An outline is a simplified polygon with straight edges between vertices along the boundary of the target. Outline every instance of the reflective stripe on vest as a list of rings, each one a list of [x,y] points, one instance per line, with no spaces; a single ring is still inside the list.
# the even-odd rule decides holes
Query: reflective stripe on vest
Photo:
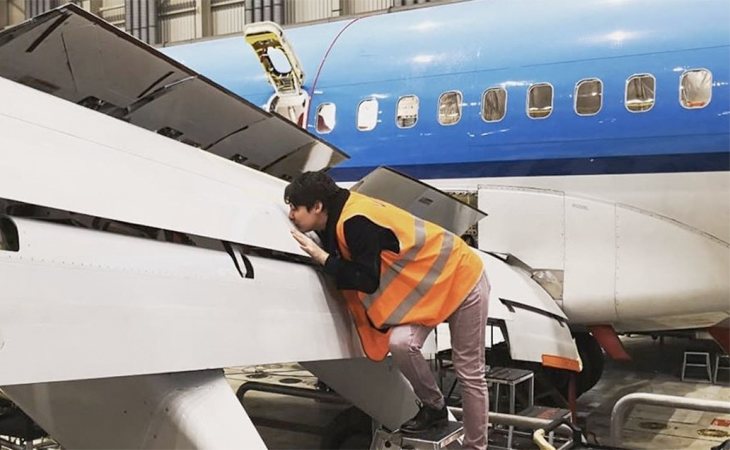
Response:
[[[385,272],[381,278],[378,289],[372,294],[365,296],[362,301],[366,309],[370,308],[374,300],[378,298],[382,293],[386,291],[391,284],[401,273],[404,270],[406,262],[415,258],[425,243],[426,237],[425,222],[419,218],[415,218],[415,235],[416,237],[414,246],[410,249],[408,253],[398,260],[393,263],[389,270]]]
[[[441,273],[453,249],[453,242],[454,235],[447,232],[444,236],[441,248],[436,261],[432,266],[427,274],[423,277],[419,283],[398,306],[385,321],[384,324],[391,326],[400,324],[406,315],[422,297],[422,293],[430,290]]]
[[[483,271],[481,259],[458,237],[436,225],[415,217],[392,205],[352,192],[343,209],[337,224],[337,239],[343,259],[352,260],[344,233],[344,223],[353,216],[364,216],[379,226],[391,230],[399,241],[401,253],[384,250],[381,254],[381,269],[379,287],[373,294],[346,290],[347,297],[360,302],[372,325],[381,328],[407,323],[416,323],[431,327],[445,320],[461,303],[477,282]]]

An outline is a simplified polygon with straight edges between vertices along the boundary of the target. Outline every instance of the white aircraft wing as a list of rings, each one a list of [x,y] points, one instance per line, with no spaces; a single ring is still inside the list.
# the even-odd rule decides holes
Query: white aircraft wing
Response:
[[[284,361],[326,361],[363,357],[362,350],[342,301],[320,273],[301,261],[239,252],[241,246],[233,246],[242,274],[237,271],[230,257],[218,247],[187,245],[132,236],[101,227],[74,226],[39,215],[26,218],[23,207],[67,211],[72,222],[78,213],[295,254],[301,252],[287,231],[290,226],[283,201],[284,181],[0,77],[0,131],[4,138],[0,163],[0,265],[0,386],[14,401],[68,448],[99,448],[104,444],[120,448],[147,448],[139,440],[148,434],[147,422],[130,418],[154,413],[153,429],[171,428],[156,446],[167,448],[219,448],[232,444],[238,448],[262,448],[249,442],[256,432],[251,424],[235,438],[216,430],[247,420],[226,383],[216,374],[190,380],[186,371]],[[353,399],[362,409],[393,428],[413,414],[408,384],[385,364],[366,364],[368,372],[381,373],[388,381],[384,387],[398,393],[369,404]],[[139,411],[121,419],[117,413],[130,405],[149,405],[152,413]],[[196,439],[195,444],[179,439],[182,435]],[[359,382],[358,390],[374,388]]]
[[[0,33],[0,76],[4,85],[3,105],[9,142],[29,147],[16,157],[1,161],[0,198],[101,218],[239,243],[297,255],[304,255],[293,240],[285,239],[289,227],[282,198],[284,182],[246,169],[251,168],[288,180],[304,170],[322,170],[346,158],[341,151],[277,116],[265,112],[100,19],[70,4]],[[47,100],[42,95],[16,88],[8,79],[89,108],[68,109],[66,102]],[[26,136],[52,132],[54,146],[32,145]],[[101,142],[110,149],[102,157],[94,147]],[[120,120],[96,118],[98,111]],[[160,136],[149,136],[142,128],[155,132]],[[55,157],[62,148],[63,158]],[[173,145],[178,141],[189,146]]]
[[[136,237],[101,227],[71,226],[41,217],[13,214],[26,206],[89,217],[176,232],[294,255],[303,255],[287,231],[290,226],[283,201],[284,180],[302,171],[326,168],[344,157],[341,152],[282,119],[271,116],[76,7],[67,5],[0,34],[0,129],[3,139],[0,173],[0,257],[0,387],[67,448],[132,447],[263,448],[249,420],[235,438],[219,431],[246,418],[219,372],[209,373],[205,369],[283,361],[309,361],[311,370],[328,370],[316,362],[362,357],[362,352],[342,302],[318,272],[299,260],[243,253],[239,245],[228,255],[219,249]],[[356,383],[339,370],[340,393],[388,387],[387,395],[348,398],[379,421],[393,428],[415,412],[410,387],[386,365],[357,360],[352,367],[363,375],[380,372],[383,377],[367,376]],[[500,298],[520,300],[519,291],[509,285],[499,289]],[[159,440],[144,444],[146,435]],[[133,408],[125,418],[118,411]]]

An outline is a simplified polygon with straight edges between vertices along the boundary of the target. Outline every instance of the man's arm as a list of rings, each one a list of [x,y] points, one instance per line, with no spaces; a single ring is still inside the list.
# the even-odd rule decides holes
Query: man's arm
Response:
[[[399,244],[394,234],[391,230],[379,226],[363,216],[356,216],[345,221],[344,228],[346,241],[352,257],[352,261],[348,261],[326,251],[304,234],[296,230],[292,230],[292,235],[300,243],[300,248],[312,257],[314,261],[324,266],[324,270],[335,277],[338,289],[351,289],[369,293],[375,292],[379,286],[381,261],[380,254],[384,249],[399,253]]]
[[[333,254],[329,255],[324,266],[324,271],[335,277],[338,289],[352,289],[370,294],[376,291],[380,283],[380,257],[381,247],[379,231],[381,228],[363,216],[356,216],[347,220],[344,224],[345,238],[352,257],[352,262]]]
[[[346,242],[351,254],[352,260],[348,261],[333,254],[329,255],[324,266],[326,272],[335,276],[338,289],[352,289],[367,293],[374,293],[379,286],[380,281],[381,259],[380,255],[383,250],[388,249],[397,251],[397,241],[392,231],[379,226],[363,216],[355,216],[344,222],[344,233]],[[382,245],[385,239],[387,248]],[[395,242],[396,249],[391,242]]]

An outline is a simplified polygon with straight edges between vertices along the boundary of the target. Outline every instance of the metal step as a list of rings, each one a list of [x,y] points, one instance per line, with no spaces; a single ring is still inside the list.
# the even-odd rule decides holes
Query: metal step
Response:
[[[376,430],[373,439],[370,450],[437,450],[451,448],[460,448],[458,441],[463,435],[463,427],[461,423],[450,421],[446,426],[430,429],[421,433],[405,434],[397,430],[393,432],[380,428]],[[454,443],[454,447],[449,446]]]

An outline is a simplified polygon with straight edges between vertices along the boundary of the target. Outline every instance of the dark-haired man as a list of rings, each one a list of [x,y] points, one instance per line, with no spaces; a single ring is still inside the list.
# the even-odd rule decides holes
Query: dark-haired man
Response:
[[[338,289],[342,291],[356,325],[366,355],[375,361],[383,360],[390,350],[395,362],[423,404],[417,415],[400,428],[405,432],[417,432],[447,423],[448,417],[444,398],[420,350],[428,334],[441,322],[449,321],[454,367],[462,388],[465,433],[464,448],[485,450],[488,402],[484,372],[484,345],[489,287],[480,258],[457,236],[390,204],[338,187],[328,175],[322,172],[308,172],[300,175],[287,186],[284,199],[290,207],[289,217],[297,229],[291,231],[301,248],[335,278]],[[322,243],[322,248],[304,234],[315,230]]]

